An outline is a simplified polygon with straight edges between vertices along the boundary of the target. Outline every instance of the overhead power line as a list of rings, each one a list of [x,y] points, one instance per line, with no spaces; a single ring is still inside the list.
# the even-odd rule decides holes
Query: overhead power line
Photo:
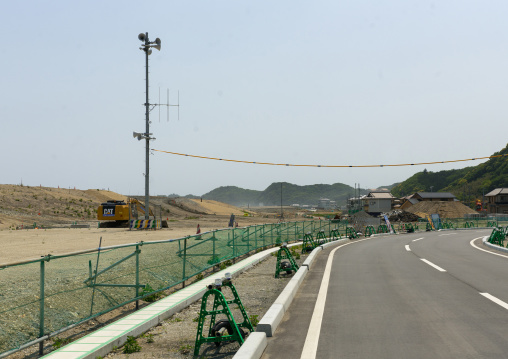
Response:
[[[398,164],[388,164],[366,165],[325,165],[303,164],[295,164],[277,163],[253,161],[237,160],[211,157],[186,154],[160,150],[152,149],[152,151],[181,156],[189,157],[212,160],[240,163],[263,165],[280,166],[303,167],[312,167],[335,168],[365,168],[388,167],[395,167],[410,166],[439,164],[461,162],[479,160],[494,158],[504,157],[508,156],[508,154],[496,155],[490,156],[456,160],[454,160],[414,163]]]

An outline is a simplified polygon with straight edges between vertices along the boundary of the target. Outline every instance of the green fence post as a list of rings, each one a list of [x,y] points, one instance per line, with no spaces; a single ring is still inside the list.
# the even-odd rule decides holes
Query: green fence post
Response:
[[[212,262],[213,268],[213,272],[215,272],[216,268],[215,264],[216,260],[216,243],[215,245],[216,240],[215,235],[215,230],[213,233],[212,241],[213,245]]]
[[[182,288],[185,288],[186,269],[186,259],[187,241],[187,237],[185,237],[184,240],[184,244],[183,261],[182,278]]]
[[[236,239],[233,235],[232,245],[233,243],[233,263],[236,263],[236,258],[237,256],[235,244],[235,239]]]
[[[255,235],[254,237],[255,241],[255,246],[257,251],[258,247],[257,236]],[[248,231],[247,236],[247,237],[250,241],[250,231]],[[243,233],[245,233],[244,231]],[[250,230],[250,227],[249,228]]]
[[[45,284],[44,286],[45,280],[45,262],[43,258],[40,263],[40,304],[39,333],[39,337],[43,337],[44,335],[44,310]],[[43,355],[44,341],[39,342],[39,355]]]
[[[139,295],[139,251],[139,245],[136,245],[135,249],[136,253],[136,287],[135,289],[136,299]],[[139,300],[137,299],[136,302],[136,310],[140,309],[139,308]]]

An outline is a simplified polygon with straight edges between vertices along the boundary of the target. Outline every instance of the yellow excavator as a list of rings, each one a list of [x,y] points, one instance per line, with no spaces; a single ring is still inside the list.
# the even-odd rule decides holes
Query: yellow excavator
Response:
[[[128,227],[130,219],[144,219],[145,213],[145,207],[141,202],[134,198],[128,198],[127,201],[108,200],[107,202],[103,203],[98,207],[97,214],[97,219],[100,221],[107,221],[105,222],[101,222],[101,227]],[[153,219],[154,215],[150,208],[149,215]]]

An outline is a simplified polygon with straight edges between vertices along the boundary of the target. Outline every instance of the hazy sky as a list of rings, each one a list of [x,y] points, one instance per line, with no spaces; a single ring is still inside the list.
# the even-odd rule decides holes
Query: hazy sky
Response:
[[[413,1],[407,0],[373,1],[214,1],[3,1],[0,16],[0,29],[3,36],[0,90],[0,113],[3,133],[0,145],[2,164],[0,183],[87,189],[104,187],[123,194],[144,194],[145,144],[132,138],[132,131],[145,132],[145,60],[137,35],[147,31],[151,40],[162,39],[162,49],[150,55],[150,103],[158,103],[160,87],[164,103],[168,88],[173,105],[180,91],[180,119],[176,107],[170,108],[168,123],[163,109],[159,123],[158,107],[151,112],[151,131],[157,139],[150,146],[160,150],[249,161],[333,165],[389,164],[449,160],[486,156],[505,147],[507,142],[508,38],[507,1]],[[150,159],[150,194],[203,194],[217,187],[229,185],[262,190],[275,181],[285,181],[300,185],[338,182],[370,188],[402,181],[425,167],[358,169],[297,168],[226,163],[154,152]],[[426,166],[429,171],[437,171],[479,164],[479,162]]]

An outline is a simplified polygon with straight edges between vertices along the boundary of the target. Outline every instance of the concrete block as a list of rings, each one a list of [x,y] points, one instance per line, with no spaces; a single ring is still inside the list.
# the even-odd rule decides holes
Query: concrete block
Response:
[[[331,242],[326,243],[320,246],[321,247],[324,249],[330,246],[340,245],[349,242],[349,239],[345,238],[346,239],[342,239]]]
[[[289,307],[290,306],[296,292],[296,282],[291,283],[290,281],[274,302],[273,304],[280,304],[284,306],[284,310],[287,311]]]
[[[296,282],[296,289],[297,291],[299,287],[303,281],[303,280],[308,272],[308,267],[306,266],[301,266],[291,280],[292,281]]]
[[[322,250],[322,248],[318,246],[318,247],[315,248],[307,258],[302,265],[302,266],[306,266],[310,269],[311,266],[318,252]]]
[[[267,345],[267,339],[265,333],[258,332],[254,332],[249,335],[247,339],[234,356],[233,359],[260,359]]]
[[[256,332],[261,332],[265,333],[267,337],[271,337],[284,316],[285,310],[283,304],[273,304],[265,314],[258,324],[256,328]]]

